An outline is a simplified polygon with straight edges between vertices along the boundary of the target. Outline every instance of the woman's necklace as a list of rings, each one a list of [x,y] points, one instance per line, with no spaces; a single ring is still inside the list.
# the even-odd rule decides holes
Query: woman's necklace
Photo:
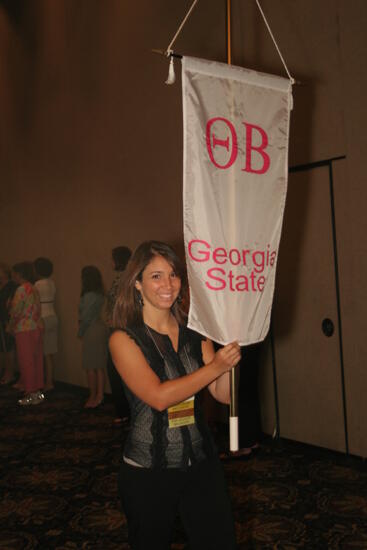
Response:
[[[161,358],[165,360],[164,356],[159,348],[159,347],[151,331],[149,326],[144,323],[145,328],[147,333],[150,337]],[[190,367],[190,371],[192,371],[191,361],[189,356],[187,352],[186,345],[184,345],[183,348],[188,365]],[[177,350],[177,355],[179,355]]]
[[[164,360],[164,357],[157,344],[153,336],[149,327],[149,326],[144,323],[145,329],[147,333],[150,337],[153,342],[154,345],[162,359]]]

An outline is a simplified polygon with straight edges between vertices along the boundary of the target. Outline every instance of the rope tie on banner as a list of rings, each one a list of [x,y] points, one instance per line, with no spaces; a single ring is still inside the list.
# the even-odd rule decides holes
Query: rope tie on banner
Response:
[[[256,0],[256,3],[262,16],[266,26],[275,46],[280,57],[284,67],[290,80],[292,85],[296,84],[295,83],[295,80],[291,75],[289,71],[287,66],[276,41],[263,11],[260,4],[259,0]]]
[[[194,0],[186,15],[181,23],[169,45],[166,50],[165,55],[170,58],[169,70],[167,80],[164,82],[167,84],[173,84],[175,81],[174,63],[173,58],[173,50],[172,48],[174,43],[182,30],[198,0]]]

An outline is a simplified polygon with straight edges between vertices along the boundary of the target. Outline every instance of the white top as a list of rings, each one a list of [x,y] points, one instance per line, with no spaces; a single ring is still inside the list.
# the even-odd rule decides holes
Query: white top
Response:
[[[44,278],[46,279],[41,279],[36,282],[35,285],[40,297],[41,307],[41,314],[42,318],[56,315],[54,308],[54,302],[55,298],[56,290],[55,284],[53,280],[49,278]]]

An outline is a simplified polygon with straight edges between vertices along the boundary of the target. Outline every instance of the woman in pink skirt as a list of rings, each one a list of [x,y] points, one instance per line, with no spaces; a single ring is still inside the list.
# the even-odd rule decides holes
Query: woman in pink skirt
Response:
[[[44,383],[43,372],[42,325],[40,301],[38,293],[32,283],[34,279],[33,264],[29,262],[23,262],[13,266],[13,280],[19,285],[15,293],[11,304],[8,331],[15,335],[17,359],[20,371],[20,377],[17,388],[24,390],[25,394],[23,398],[18,400],[19,405],[37,405],[43,401],[44,396],[41,390]]]

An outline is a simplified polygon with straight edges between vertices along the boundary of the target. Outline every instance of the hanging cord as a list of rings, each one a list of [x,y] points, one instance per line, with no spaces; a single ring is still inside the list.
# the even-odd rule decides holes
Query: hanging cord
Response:
[[[165,54],[168,57],[170,57],[169,71],[167,79],[165,82],[167,84],[173,84],[175,81],[174,63],[173,58],[173,52],[172,47],[189,17],[198,0],[194,0],[186,15],[180,25],[173,38],[167,48]]]
[[[168,46],[166,52],[167,56],[171,55],[172,51],[172,47],[177,38],[186,22],[190,15],[198,0],[194,0],[193,4],[192,4],[182,22],[175,34],[172,40]]]
[[[291,75],[286,64],[275,39],[266,18],[264,13],[260,5],[260,4],[259,0],[256,0],[256,3],[263,18],[270,35],[281,59],[284,67],[290,80],[292,85],[295,84],[295,80]]]

